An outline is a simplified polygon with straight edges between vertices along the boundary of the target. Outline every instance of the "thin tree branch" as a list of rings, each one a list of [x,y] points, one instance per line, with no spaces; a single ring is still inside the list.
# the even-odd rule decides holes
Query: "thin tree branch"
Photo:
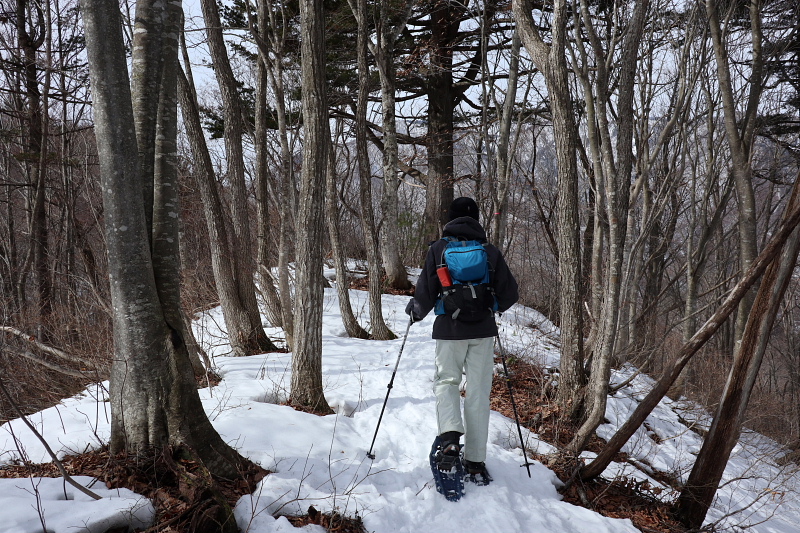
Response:
[[[76,482],[66,471],[62,463],[57,457],[44,438],[29,421],[18,405],[11,396],[0,377],[0,390],[26,426],[30,429],[43,445],[45,449],[50,456],[53,462],[57,467],[65,481],[84,494],[96,500],[100,500],[103,498],[92,491]]]
[[[0,332],[9,333],[23,340],[44,352],[64,360],[92,367],[96,366],[91,362],[78,356],[71,355],[57,348],[49,346],[38,341],[35,337],[13,327],[9,326],[0,326]]]

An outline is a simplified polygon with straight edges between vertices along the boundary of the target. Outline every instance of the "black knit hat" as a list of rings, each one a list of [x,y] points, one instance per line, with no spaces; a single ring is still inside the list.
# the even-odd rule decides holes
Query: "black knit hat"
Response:
[[[450,206],[448,212],[448,220],[451,221],[457,218],[468,216],[476,220],[479,220],[479,210],[477,204],[472,198],[466,197],[459,197],[454,200]]]

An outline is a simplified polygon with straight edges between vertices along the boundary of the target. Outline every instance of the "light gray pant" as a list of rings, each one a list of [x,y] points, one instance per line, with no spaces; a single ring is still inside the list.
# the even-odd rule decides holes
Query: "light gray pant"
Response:
[[[486,338],[459,340],[436,340],[436,346],[434,388],[436,399],[436,410],[439,435],[452,430],[465,434],[465,444],[464,455],[467,460],[477,462],[485,462],[488,435],[489,403],[493,372],[493,337]],[[464,422],[462,424],[460,387],[462,371],[466,372],[466,395],[464,403]]]

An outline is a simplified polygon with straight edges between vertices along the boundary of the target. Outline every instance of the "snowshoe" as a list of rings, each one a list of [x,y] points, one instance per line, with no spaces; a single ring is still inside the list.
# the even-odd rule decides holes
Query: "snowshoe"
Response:
[[[461,459],[461,446],[456,442],[443,442],[441,438],[437,436],[433,443],[429,457],[430,464],[437,492],[445,496],[448,501],[458,501],[464,494],[463,480],[464,476],[464,470]]]

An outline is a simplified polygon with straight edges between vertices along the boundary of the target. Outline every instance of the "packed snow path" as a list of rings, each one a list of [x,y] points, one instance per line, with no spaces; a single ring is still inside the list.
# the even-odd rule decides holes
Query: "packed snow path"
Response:
[[[207,413],[220,433],[245,455],[273,472],[263,480],[255,493],[241,498],[235,511],[241,532],[264,533],[297,531],[282,515],[305,514],[311,505],[320,511],[362,516],[367,531],[377,533],[440,533],[477,531],[511,533],[625,533],[637,531],[628,520],[615,520],[560,501],[555,474],[535,463],[528,479],[514,421],[496,413],[491,414],[487,465],[495,481],[485,488],[467,484],[465,497],[453,504],[435,491],[427,457],[436,432],[432,387],[434,342],[430,339],[433,316],[411,327],[374,448],[375,461],[366,457],[403,339],[384,342],[350,339],[344,335],[334,289],[325,289],[322,363],[326,398],[338,414],[320,417],[282,406],[290,391],[290,354],[265,354],[242,358],[229,358],[220,309],[208,311],[195,323],[199,340],[214,358],[223,380],[217,387],[200,391]],[[798,477],[792,469],[777,466],[774,459],[787,452],[762,436],[746,432],[732,457],[708,520],[721,520],[720,530],[737,531],[743,524],[756,533],[800,533],[800,500],[797,496]],[[0,479],[0,533],[42,533],[41,512],[51,533],[103,533],[111,525],[143,526],[153,520],[153,507],[145,498],[125,490],[101,491],[103,500],[91,501],[58,480]],[[703,440],[685,424],[708,426],[708,416],[690,402],[664,400],[623,450],[647,469],[649,465],[685,478]],[[85,392],[29,417],[59,455],[80,453],[108,442],[110,417],[103,384],[88,386]],[[511,353],[526,356],[543,365],[558,365],[557,330],[535,311],[516,305],[499,320],[505,348]],[[42,445],[18,419],[0,427],[0,464],[19,461],[22,451],[32,463],[50,461]],[[597,433],[608,438],[652,385],[652,379],[639,375],[626,388],[609,397],[607,420]],[[384,315],[393,331],[402,335],[408,323],[403,310],[409,298],[383,295]],[[604,474],[609,478],[619,473],[658,486],[657,482],[630,465],[612,464]],[[367,293],[351,290],[354,308],[362,323],[368,315]],[[528,449],[542,454],[552,451],[550,446],[523,429]],[[612,382],[621,383],[635,371],[627,367],[613,373]],[[672,500],[676,493],[661,485],[663,499]],[[321,533],[320,526],[307,526],[303,531]],[[282,338],[281,330],[269,329],[271,337]],[[82,483],[91,484],[90,478],[78,478]]]
[[[527,475],[514,421],[494,412],[491,416],[487,465],[496,481],[485,488],[467,483],[465,497],[457,503],[448,502],[435,489],[427,457],[436,432],[433,387],[435,341],[430,340],[433,315],[411,326],[374,447],[375,461],[366,457],[403,339],[383,342],[345,338],[333,291],[327,291],[323,331],[323,368],[325,395],[338,414],[324,417],[295,412],[291,408],[274,404],[287,399],[290,361],[287,354],[270,354],[247,358],[216,358],[225,379],[206,401],[216,428],[246,455],[274,473],[266,477],[255,494],[241,499],[235,510],[242,531],[260,532],[289,530],[288,520],[272,518],[275,513],[304,514],[311,504],[320,510],[362,516],[367,531],[379,533],[460,532],[473,531],[566,533],[638,531],[626,520],[613,520],[560,501],[555,474],[538,463],[531,467],[532,479]],[[384,296],[387,322],[401,336],[407,327],[407,317],[402,311],[409,297]],[[521,310],[506,316],[506,335],[521,334],[526,322],[538,318]],[[353,293],[355,306],[364,306],[364,293]],[[528,446],[543,445],[531,437]]]

